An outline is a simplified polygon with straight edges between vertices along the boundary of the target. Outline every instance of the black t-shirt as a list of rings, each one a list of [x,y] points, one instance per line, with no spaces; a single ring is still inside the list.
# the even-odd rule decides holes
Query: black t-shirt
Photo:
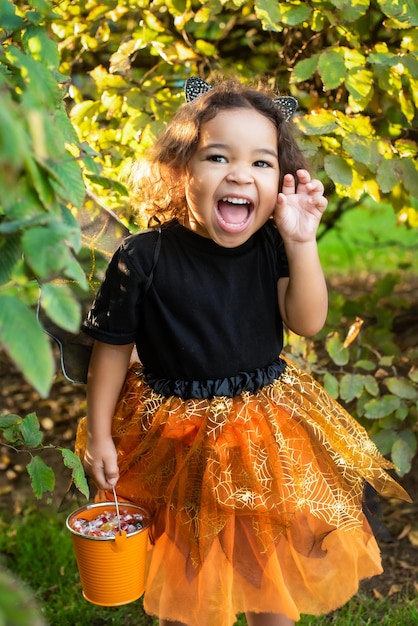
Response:
[[[243,244],[234,248],[224,248],[184,227],[175,220],[161,226],[161,232],[150,230],[128,237],[116,252],[108,267],[105,277],[83,328],[90,336],[102,342],[119,345],[134,342],[150,384],[164,394],[176,393],[183,396],[218,395],[235,379],[233,390],[221,395],[235,395],[237,378],[241,381],[239,387],[254,389],[268,382],[285,368],[279,357],[283,342],[283,328],[278,306],[277,279],[288,275],[288,266],[283,243],[271,220]],[[206,383],[206,391],[195,391]],[[273,364],[277,371],[268,371]],[[158,260],[155,254],[159,244]],[[147,285],[152,272],[152,281]]]

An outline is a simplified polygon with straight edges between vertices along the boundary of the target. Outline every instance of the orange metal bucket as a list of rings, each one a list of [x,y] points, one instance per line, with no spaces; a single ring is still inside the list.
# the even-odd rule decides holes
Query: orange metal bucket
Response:
[[[140,598],[144,594],[146,560],[148,544],[149,515],[145,510],[138,506],[124,502],[119,505],[132,514],[141,514],[143,518],[143,528],[130,533],[116,531],[116,537],[94,537],[82,534],[73,529],[71,524],[78,518],[93,520],[101,513],[108,511],[112,512],[117,510],[115,502],[102,502],[94,504],[87,505],[71,513],[66,520],[66,526],[71,535],[84,596],[91,603],[103,606],[118,606],[132,602]]]

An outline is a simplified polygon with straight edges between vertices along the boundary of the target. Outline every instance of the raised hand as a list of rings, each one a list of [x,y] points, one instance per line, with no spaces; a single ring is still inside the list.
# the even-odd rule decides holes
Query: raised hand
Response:
[[[290,174],[285,174],[282,190],[279,194],[277,204],[273,215],[277,227],[282,237],[285,242],[304,243],[315,239],[318,227],[323,213],[327,206],[327,200],[324,196],[324,187],[319,180],[311,178],[307,170],[302,169],[297,171],[297,180]]]

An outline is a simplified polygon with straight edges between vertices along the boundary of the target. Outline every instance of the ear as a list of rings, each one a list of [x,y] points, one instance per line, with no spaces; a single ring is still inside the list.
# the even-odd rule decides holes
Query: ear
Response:
[[[290,96],[282,96],[284,97],[279,97],[272,100],[277,107],[284,118],[285,121],[289,121],[297,109],[298,105],[298,101],[294,97]]]
[[[187,103],[188,103],[208,92],[211,88],[211,86],[203,80],[197,77],[191,77],[186,80],[184,87],[185,97]]]

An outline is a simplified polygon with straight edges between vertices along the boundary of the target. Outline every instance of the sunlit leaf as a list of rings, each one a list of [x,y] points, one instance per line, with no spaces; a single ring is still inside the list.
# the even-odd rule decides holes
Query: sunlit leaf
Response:
[[[347,365],[349,358],[349,353],[348,349],[343,347],[343,342],[340,337],[337,333],[331,333],[327,338],[325,343],[326,349],[328,353],[334,362],[338,365]]]
[[[33,58],[39,61],[51,70],[58,68],[59,62],[59,54],[57,44],[48,34],[43,26],[31,26],[24,31],[23,42],[27,51],[31,54]]]
[[[308,3],[294,2],[281,2],[279,6],[281,14],[280,20],[284,23],[293,26],[299,25],[308,20],[312,12],[312,8],[310,7]]]
[[[24,22],[22,18],[16,15],[15,7],[11,1],[7,0],[0,0],[0,4],[1,26],[7,31],[12,31],[20,29],[24,26]]]
[[[280,32],[282,29],[282,25],[280,24],[281,16],[280,4],[275,0],[255,0],[254,7],[256,15],[265,30],[276,31]]]
[[[351,134],[347,134],[343,141],[343,147],[357,162],[374,167],[380,158],[378,150],[378,143],[374,137],[367,137]]]
[[[356,20],[366,13],[368,9],[370,4],[370,0],[355,0],[353,3],[353,0],[331,0],[332,4],[339,9],[344,20],[344,22],[351,22]]]
[[[327,134],[335,131],[338,127],[335,116],[330,112],[323,110],[306,115],[298,119],[298,125],[305,134],[310,135],[318,135]]]
[[[346,85],[348,90],[354,101],[360,104],[362,108],[365,108],[373,95],[373,73],[369,70],[362,68],[356,68],[348,71],[346,79]]]

